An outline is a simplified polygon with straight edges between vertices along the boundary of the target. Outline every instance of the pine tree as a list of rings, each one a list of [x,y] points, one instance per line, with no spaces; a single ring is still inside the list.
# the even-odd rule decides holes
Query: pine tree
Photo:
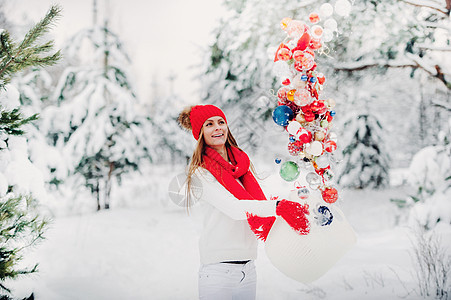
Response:
[[[48,142],[58,149],[67,165],[61,167],[66,175],[56,180],[58,182],[77,185],[72,188],[78,191],[80,182],[79,175],[83,178],[85,185],[95,197],[97,209],[109,208],[111,187],[114,181],[120,183],[122,174],[139,169],[140,159],[150,159],[141,124],[147,121],[134,110],[137,103],[135,94],[129,80],[126,67],[130,62],[119,37],[110,30],[107,20],[103,25],[96,24],[92,27],[82,30],[69,40],[64,52],[68,63],[59,80],[52,101],[57,105],[48,107],[41,113],[47,121],[41,127],[43,131],[48,133]]]
[[[381,188],[387,186],[389,182],[389,157],[385,147],[383,138],[382,127],[374,115],[367,113],[365,114],[352,114],[344,123],[344,135],[342,144],[344,145],[343,154],[344,158],[337,176],[339,184],[343,186],[360,189],[367,188]]]
[[[38,39],[42,37],[49,31],[51,26],[60,13],[61,9],[53,5],[44,18],[28,31],[23,40],[17,44],[10,36],[7,30],[3,30],[0,34],[0,84],[2,100],[0,106],[1,115],[0,120],[0,154],[2,158],[2,165],[0,169],[0,289],[1,299],[10,299],[10,291],[5,284],[5,280],[14,279],[22,275],[37,272],[37,264],[30,268],[22,269],[17,269],[17,264],[23,257],[23,250],[33,245],[42,238],[47,222],[44,218],[39,216],[37,202],[33,194],[23,194],[23,188],[7,175],[20,171],[8,168],[12,161],[7,159],[14,151],[20,151],[26,155],[26,143],[24,138],[17,139],[24,134],[24,126],[37,119],[37,113],[25,118],[18,107],[10,109],[6,108],[18,103],[18,99],[13,99],[14,88],[7,85],[15,74],[29,67],[36,66],[42,67],[52,65],[60,58],[60,52],[49,54],[53,49],[53,40],[40,44]],[[17,142],[22,145],[20,149],[12,147]],[[32,168],[26,156],[20,158],[27,161]]]

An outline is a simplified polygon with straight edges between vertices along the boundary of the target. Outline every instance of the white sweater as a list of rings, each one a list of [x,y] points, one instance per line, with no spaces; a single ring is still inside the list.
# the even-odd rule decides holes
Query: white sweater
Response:
[[[199,200],[192,210],[201,213],[201,233],[199,243],[200,259],[202,264],[209,264],[227,261],[250,260],[256,259],[257,255],[257,241],[256,237],[249,227],[246,216],[246,212],[252,213],[262,217],[275,215],[276,202],[269,200],[240,200],[236,198],[224,187],[220,184],[208,170],[199,168],[194,175],[200,181],[202,188],[202,192]]]

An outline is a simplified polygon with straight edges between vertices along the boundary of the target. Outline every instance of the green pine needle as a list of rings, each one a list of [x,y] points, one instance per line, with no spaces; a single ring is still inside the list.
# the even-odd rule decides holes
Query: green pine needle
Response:
[[[43,67],[55,64],[61,57],[60,51],[48,56],[42,54],[47,53],[53,49],[54,45],[54,41],[48,41],[38,45],[38,40],[48,32],[53,24],[60,15],[61,9],[58,5],[53,5],[44,18],[28,31],[23,40],[18,46],[12,41],[8,32],[4,30],[0,35],[0,88],[3,88],[10,82],[12,75],[25,69],[34,66]]]

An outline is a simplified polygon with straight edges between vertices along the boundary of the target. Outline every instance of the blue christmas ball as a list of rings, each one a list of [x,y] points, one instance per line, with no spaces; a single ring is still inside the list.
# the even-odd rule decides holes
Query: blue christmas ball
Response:
[[[275,161],[276,164],[280,164],[281,163],[281,159],[280,158],[276,158]]]
[[[311,83],[315,83],[317,79],[316,77],[311,77],[310,80]]]
[[[324,206],[319,206],[318,208],[318,212],[320,217],[318,219],[320,225],[322,226],[326,226],[331,224],[333,220],[333,216],[331,212],[328,207]]]
[[[308,76],[306,75],[302,75],[301,78],[302,81],[307,81],[308,80]]]
[[[296,138],[292,135],[289,136],[289,141],[291,142],[295,142],[296,140]]]
[[[330,116],[332,116],[332,117],[336,115],[336,111],[332,110],[330,112]]]
[[[289,122],[289,121],[293,119],[294,114],[290,107],[289,107],[285,105],[280,105],[282,106],[278,106],[273,112],[272,115],[274,122],[278,125],[283,126],[287,126]]]

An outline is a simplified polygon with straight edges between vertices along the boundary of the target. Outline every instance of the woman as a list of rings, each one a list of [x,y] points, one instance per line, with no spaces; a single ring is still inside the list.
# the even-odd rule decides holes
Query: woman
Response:
[[[248,157],[238,146],[228,127],[225,115],[218,107],[211,105],[198,105],[185,108],[179,116],[179,123],[186,129],[192,131],[194,138],[198,141],[189,165],[187,184],[188,188],[188,195],[191,188],[192,177],[196,177],[201,183],[202,190],[200,198],[195,208],[202,211],[203,219],[199,247],[201,266],[199,272],[199,299],[255,299],[256,293],[256,274],[254,262],[257,256],[257,239],[249,227],[247,218],[250,214],[262,217],[276,215],[276,202],[267,200],[262,190],[252,173],[253,169]],[[268,223],[274,222],[271,216]]]

